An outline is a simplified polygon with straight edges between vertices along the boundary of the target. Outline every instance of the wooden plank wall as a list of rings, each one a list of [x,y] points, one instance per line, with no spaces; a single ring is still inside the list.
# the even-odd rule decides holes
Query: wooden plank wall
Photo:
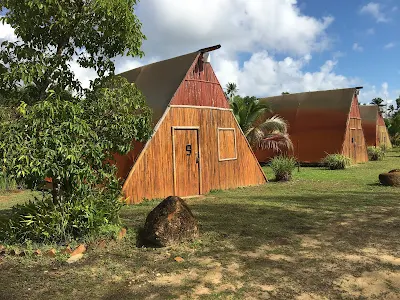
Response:
[[[236,158],[236,144],[235,131],[233,128],[232,130],[224,129],[223,130],[219,129],[218,134],[219,159],[231,159]]]
[[[255,157],[251,151],[235,120],[232,112],[228,110],[205,108],[193,108],[171,107],[167,112],[163,121],[145,149],[136,162],[124,185],[123,190],[130,203],[140,203],[143,199],[164,198],[174,194],[173,187],[172,137],[172,126],[199,126],[200,159],[201,177],[201,193],[204,194],[213,189],[224,189],[263,184],[267,181]],[[217,142],[218,127],[235,128],[237,144],[237,160],[220,161],[218,157],[218,147]]]
[[[364,135],[362,127],[361,119],[358,102],[357,96],[355,96],[353,100],[349,114],[345,136],[342,150],[342,154],[351,158],[353,163],[360,163],[368,161],[368,157]],[[354,138],[354,143],[352,142],[352,138]]]
[[[377,128],[377,138],[378,140],[377,145],[380,146],[384,146],[389,149],[393,147],[392,146],[388,132],[386,126],[378,125]]]
[[[188,72],[187,75],[175,94],[175,95],[171,102],[172,105],[183,105],[206,106],[226,108],[230,108],[222,89],[210,63],[203,63],[201,55]]]

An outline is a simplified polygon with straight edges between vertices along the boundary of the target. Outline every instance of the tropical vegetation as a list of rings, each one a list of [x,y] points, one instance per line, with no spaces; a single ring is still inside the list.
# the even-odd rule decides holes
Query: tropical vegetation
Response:
[[[296,166],[297,162],[295,159],[296,158],[280,155],[273,158],[270,163],[270,166],[275,176],[276,181],[288,181],[292,179],[292,173]]]
[[[248,140],[250,145],[255,149],[271,149],[276,152],[289,152],[293,149],[293,145],[288,134],[288,126],[285,120],[278,115],[274,115],[268,118],[267,116],[272,112],[268,103],[262,102],[254,96],[248,96],[242,97],[238,95],[232,95],[234,92],[233,87],[237,88],[235,83],[228,83],[226,86],[226,93],[231,95],[230,105],[240,127]]]
[[[338,154],[327,154],[327,156],[322,160],[322,164],[328,168],[332,170],[346,169],[347,167],[351,165],[351,160],[350,158],[345,156],[346,155]]]
[[[3,239],[9,242],[25,242],[31,240],[42,242],[68,240],[85,236],[119,224],[121,186],[112,163],[114,153],[124,154],[131,150],[133,140],[146,141],[151,133],[151,114],[140,91],[125,79],[114,76],[114,58],[118,55],[143,56],[141,47],[144,36],[134,10],[136,0],[96,1],[78,1],[68,2],[31,0],[23,1],[12,1],[6,0],[1,2],[5,12],[1,20],[14,28],[18,41],[7,41],[2,44],[0,50],[0,105],[7,107],[7,113],[3,113],[0,120],[0,160],[3,175],[22,182],[33,190],[43,189],[45,177],[52,185],[51,191],[44,190],[40,198],[14,208],[13,213],[2,225]],[[72,61],[84,68],[93,68],[99,77],[91,83],[90,89],[84,89],[71,68]]]
[[[375,147],[371,146],[367,148],[367,149],[369,160],[374,161],[379,161],[384,159],[385,155],[385,150],[380,147]]]

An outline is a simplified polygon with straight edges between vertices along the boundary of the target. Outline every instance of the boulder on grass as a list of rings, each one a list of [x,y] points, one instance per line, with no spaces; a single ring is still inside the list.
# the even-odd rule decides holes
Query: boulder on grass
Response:
[[[381,184],[387,186],[391,186],[400,187],[400,171],[394,170],[393,170],[388,173],[383,173],[379,175],[379,179]]]
[[[143,245],[152,245],[160,247],[167,246],[181,242],[195,239],[198,235],[199,232],[196,219],[194,217],[190,209],[187,205],[181,198],[174,196],[170,196],[165,199],[149,213],[146,219],[145,225],[141,233],[140,239]]]

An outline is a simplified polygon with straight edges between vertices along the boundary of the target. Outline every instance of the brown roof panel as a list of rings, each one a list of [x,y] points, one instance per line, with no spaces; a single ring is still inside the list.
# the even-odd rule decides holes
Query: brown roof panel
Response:
[[[359,108],[362,122],[362,126],[367,145],[370,146],[376,146],[377,144],[377,134],[376,130],[377,130],[378,115],[379,111],[378,106],[374,105],[360,105]]]
[[[362,122],[368,122],[376,124],[375,123],[377,122],[379,110],[377,105],[360,105],[360,112],[362,120]]]
[[[121,76],[125,77],[130,82],[134,82],[144,95],[149,106],[153,111],[153,123],[156,124],[163,114],[179,86],[198,55],[199,55],[199,51],[165,60],[147,65],[119,74]]]
[[[354,96],[355,88],[343,89],[292,94],[287,94],[279,96],[260,99],[260,101],[270,103],[273,113],[279,115],[288,121],[289,125],[289,133],[295,146],[295,155],[300,161],[307,162],[318,162],[328,153],[340,153],[342,149],[346,128],[351,106]]]

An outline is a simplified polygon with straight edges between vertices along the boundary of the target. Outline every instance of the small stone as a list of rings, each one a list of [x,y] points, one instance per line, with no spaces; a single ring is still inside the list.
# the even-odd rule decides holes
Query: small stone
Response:
[[[38,250],[35,250],[33,254],[36,256],[40,256],[42,253],[40,249],[36,249]]]
[[[77,253],[79,254],[76,254],[70,257],[67,261],[67,263],[71,264],[77,262],[79,260],[83,257],[83,254],[81,253]]]
[[[127,230],[126,228],[122,228],[119,233],[117,239],[118,240],[122,240],[126,235]]]
[[[47,251],[47,256],[51,257],[55,257],[56,255],[56,249],[53,248]]]
[[[77,254],[81,254],[85,252],[86,250],[86,249],[85,245],[82,244],[78,246],[70,255],[71,257],[77,255]]]
[[[176,257],[173,259],[177,262],[179,262],[179,263],[184,261],[185,260],[181,257]]]
[[[156,276],[157,277],[161,276],[161,274],[159,273],[157,273]]]

